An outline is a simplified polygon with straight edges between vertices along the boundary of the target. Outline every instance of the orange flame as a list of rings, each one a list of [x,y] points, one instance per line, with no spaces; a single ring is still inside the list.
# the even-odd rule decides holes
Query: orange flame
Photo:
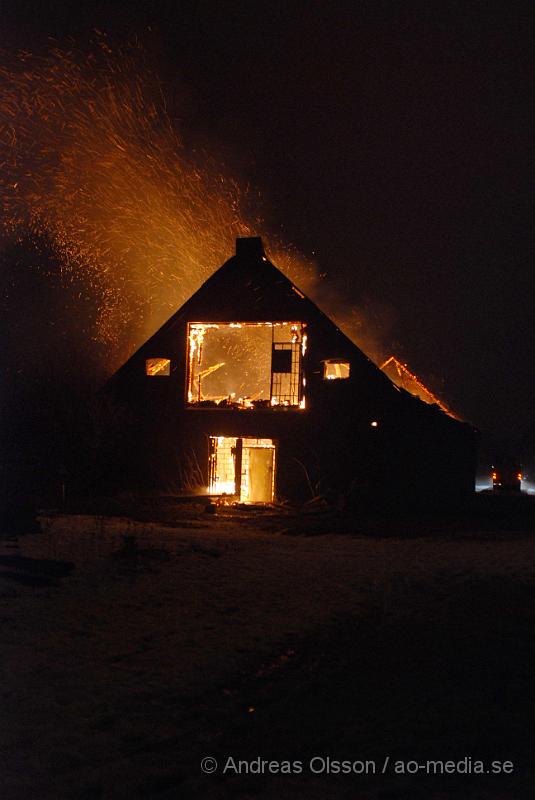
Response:
[[[394,382],[398,385],[429,404],[435,404],[444,412],[453,418],[457,418],[455,414],[434,394],[425,386],[421,380],[408,369],[407,365],[399,361],[396,357],[392,355],[380,367],[383,371],[391,364],[395,369],[394,378]]]

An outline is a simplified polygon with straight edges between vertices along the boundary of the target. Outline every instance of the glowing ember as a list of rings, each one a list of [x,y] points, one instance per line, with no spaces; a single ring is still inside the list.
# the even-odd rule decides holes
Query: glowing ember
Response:
[[[253,232],[240,211],[241,193],[238,185],[207,155],[188,155],[169,118],[157,78],[148,68],[138,45],[112,51],[104,35],[99,36],[88,54],[56,47],[44,54],[21,53],[0,58],[0,104],[2,119],[0,130],[1,193],[4,232],[33,231],[50,237],[67,277],[83,274],[99,305],[97,338],[114,343],[125,328],[133,328],[138,343],[162,323],[220,265],[222,255],[233,253],[235,237]],[[278,264],[307,284],[313,278],[314,268],[279,248],[273,255]],[[116,360],[122,359],[125,353],[115,353]]]
[[[401,362],[392,355],[381,365],[381,369],[386,371],[389,366],[391,368],[387,373],[397,385],[429,404],[434,404],[438,405],[440,409],[453,418],[457,418],[449,408],[442,402],[423,384],[421,380],[408,369],[407,365]]]
[[[233,251],[236,236],[262,235],[268,243],[270,258],[332,317],[371,357],[380,358],[382,350],[374,336],[375,320],[343,302],[320,281],[315,265],[265,231],[256,209],[250,221],[242,209],[249,197],[209,154],[187,150],[172,125],[157,76],[150,69],[138,43],[112,49],[105,35],[99,33],[88,52],[52,46],[46,53],[0,53],[0,192],[2,207],[2,231],[6,237],[34,232],[50,242],[61,264],[63,278],[83,287],[96,304],[96,329],[89,334],[98,342],[108,344],[106,371],[110,373],[184,303]],[[294,286],[298,297],[304,294]]]
[[[170,359],[164,358],[151,358],[146,360],[146,374],[149,376],[170,376]]]

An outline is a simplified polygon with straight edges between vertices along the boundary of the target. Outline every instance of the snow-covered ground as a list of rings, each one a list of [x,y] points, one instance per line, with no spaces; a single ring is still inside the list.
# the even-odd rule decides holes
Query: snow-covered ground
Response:
[[[169,750],[193,787],[199,775],[190,775],[188,740],[203,709],[203,699],[226,689],[238,674],[245,675],[304,636],[323,630],[342,616],[360,617],[373,604],[388,616],[397,614],[411,585],[427,586],[429,593],[482,577],[507,578],[532,585],[535,574],[535,536],[506,534],[495,537],[458,533],[437,538],[369,538],[347,535],[299,536],[262,530],[253,516],[249,522],[206,516],[172,527],[126,520],[89,517],[61,517],[42,520],[43,533],[0,544],[0,612],[3,630],[1,653],[1,796],[6,800],[14,798],[102,798],[183,796],[155,793],[143,783],[169,765]],[[71,574],[43,586],[17,581],[17,565],[9,566],[11,555],[74,562]],[[135,545],[125,545],[124,536],[135,537]],[[204,788],[198,798],[209,797]]]

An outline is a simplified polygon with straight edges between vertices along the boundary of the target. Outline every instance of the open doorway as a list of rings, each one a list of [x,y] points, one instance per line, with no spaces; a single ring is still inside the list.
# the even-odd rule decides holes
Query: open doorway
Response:
[[[239,437],[210,437],[209,448],[209,495],[231,495],[236,502],[249,503],[270,503],[274,502],[275,488],[276,447],[272,439],[266,439]]]

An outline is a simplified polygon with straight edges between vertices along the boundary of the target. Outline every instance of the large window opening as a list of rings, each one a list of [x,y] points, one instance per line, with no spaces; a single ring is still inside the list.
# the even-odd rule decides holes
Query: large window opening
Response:
[[[245,503],[273,503],[275,490],[275,445],[272,439],[233,437],[210,437],[209,468],[209,495],[230,495],[235,501]]]
[[[278,407],[304,408],[302,359],[306,350],[305,324],[298,322],[282,322],[236,323],[188,323],[188,358],[187,399],[188,405],[201,407],[249,409]]]

